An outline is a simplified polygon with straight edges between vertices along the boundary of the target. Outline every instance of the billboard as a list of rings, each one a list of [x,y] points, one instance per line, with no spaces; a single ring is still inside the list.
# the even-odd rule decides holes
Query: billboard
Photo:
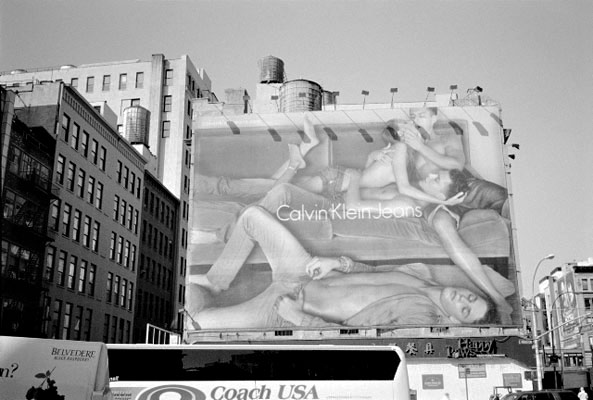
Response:
[[[408,104],[403,108],[286,113],[200,116],[194,124],[188,254],[189,269],[186,298],[187,330],[264,330],[350,327],[471,326],[518,326],[522,321],[516,286],[516,276],[501,123],[497,107],[452,107],[426,108]]]
[[[574,273],[572,271],[559,278],[556,283],[557,287],[557,296],[555,300],[555,305],[553,312],[556,312],[558,324],[563,326],[558,330],[561,338],[563,348],[572,349],[578,347],[580,344],[579,327],[580,329],[579,316],[577,302],[577,297],[575,291]]]

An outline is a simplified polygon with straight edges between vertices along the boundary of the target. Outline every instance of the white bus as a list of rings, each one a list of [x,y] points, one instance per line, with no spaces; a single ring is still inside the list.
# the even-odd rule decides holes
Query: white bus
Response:
[[[115,400],[272,400],[280,399],[299,400],[357,400],[409,400],[409,387],[406,360],[400,348],[392,346],[277,345],[143,345],[108,344],[110,376],[110,386]]]

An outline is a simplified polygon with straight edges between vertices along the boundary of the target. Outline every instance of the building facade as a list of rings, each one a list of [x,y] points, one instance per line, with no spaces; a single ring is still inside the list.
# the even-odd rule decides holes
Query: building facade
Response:
[[[175,267],[177,258],[176,237],[179,218],[179,200],[170,192],[149,172],[145,172],[144,181],[141,231],[140,244],[140,253],[138,277],[138,286],[136,298],[136,308],[134,316],[134,342],[143,342],[147,340],[147,323],[168,330],[181,331],[183,321],[173,309],[173,304],[182,303],[183,299],[173,296],[184,296],[184,286],[179,283],[185,271],[178,272]]]
[[[5,335],[42,337],[44,321],[42,304],[46,296],[48,287],[43,279],[43,263],[45,248],[48,238],[46,234],[47,226],[47,218],[50,202],[55,201],[52,182],[55,142],[54,138],[42,127],[29,127],[13,114],[12,102],[6,102],[10,107],[3,108],[3,118],[7,117],[7,124],[3,124],[2,142],[6,147],[6,158],[3,157],[2,216],[1,263],[0,284],[0,334]],[[13,93],[8,93],[2,89],[2,99],[10,98]]]
[[[29,125],[43,127],[53,135],[55,142],[53,182],[57,189],[57,199],[50,204],[47,233],[51,241],[46,247],[43,278],[48,290],[43,301],[43,319],[42,336],[51,338],[127,343],[131,341],[139,248],[139,228],[145,159],[127,143],[90,103],[75,90],[62,83],[45,83],[19,89],[18,101],[15,105],[17,114]]]
[[[181,217],[175,242],[177,257],[175,290],[185,290],[185,276],[181,275],[186,268],[187,230],[190,178],[189,174],[192,114],[191,100],[197,98],[216,101],[216,97],[211,89],[211,82],[205,70],[196,68],[187,54],[175,59],[167,59],[163,54],[154,54],[149,61],[133,60],[80,65],[65,65],[54,68],[44,68],[28,71],[19,69],[0,74],[0,83],[14,90],[22,89],[24,85],[52,81],[61,81],[75,89],[89,102],[100,107],[108,106],[113,112],[118,133],[123,133],[124,123],[124,111],[131,106],[140,106],[150,111],[149,134],[147,146],[141,146],[137,148],[148,161],[147,167],[164,186],[180,200]],[[174,311],[183,308],[183,303],[175,302],[172,306]],[[177,293],[174,298],[184,298]]]
[[[593,260],[589,259],[579,262],[568,263],[554,269],[550,275],[541,279],[539,285],[541,304],[541,311],[538,316],[541,333],[548,333],[542,338],[543,344],[542,365],[544,370],[543,379],[543,386],[549,388],[575,388],[591,386],[593,379],[593,272]]]

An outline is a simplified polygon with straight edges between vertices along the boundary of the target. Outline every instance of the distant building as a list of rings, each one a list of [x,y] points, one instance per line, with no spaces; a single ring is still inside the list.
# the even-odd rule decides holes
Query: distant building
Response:
[[[16,115],[30,126],[40,126],[52,134],[55,147],[53,171],[53,181],[57,189],[57,198],[50,206],[47,231],[51,242],[46,248],[43,278],[48,290],[43,299],[43,316],[42,337],[126,343],[131,341],[139,248],[139,228],[145,159],[126,141],[112,127],[77,91],[61,83],[45,83],[33,86],[28,90],[20,90],[15,105]]]
[[[184,286],[180,282],[186,271],[177,271],[175,267],[177,258],[176,238],[179,221],[179,200],[171,193],[150,173],[146,171],[144,181],[141,235],[140,242],[140,254],[138,276],[138,288],[136,298],[136,308],[134,316],[134,342],[144,342],[146,338],[146,328],[147,324],[173,331],[182,331],[183,318],[179,319],[171,305],[183,302]],[[180,298],[174,299],[175,293]]]
[[[552,388],[556,387],[573,388],[590,386],[593,379],[593,258],[584,261],[568,263],[558,267],[552,271],[550,275],[541,279],[539,284],[540,294],[542,300],[542,332],[549,332],[543,337],[544,353],[543,363],[544,369],[544,387]]]
[[[187,55],[168,60],[163,54],[154,54],[149,61],[131,60],[79,65],[65,65],[54,68],[43,68],[27,71],[21,69],[0,73],[0,83],[13,90],[21,91],[44,82],[62,82],[77,90],[89,102],[99,109],[106,120],[111,123],[120,135],[124,135],[126,108],[139,106],[148,111],[148,137],[145,143],[132,143],[148,162],[146,168],[172,193],[179,199],[181,209],[188,209],[190,188],[189,157],[191,145],[192,99],[201,99],[205,102],[219,102],[211,89],[211,82],[205,70],[196,68]],[[178,226],[175,245],[177,249],[175,290],[184,291],[185,277],[178,273],[186,268],[187,218],[182,217]],[[171,305],[173,310],[183,309],[183,301]],[[184,298],[175,294],[174,299]]]
[[[47,321],[44,317],[42,305],[47,293],[48,287],[43,278],[43,265],[45,246],[47,240],[47,219],[50,202],[55,200],[55,196],[52,192],[52,174],[54,159],[55,139],[42,127],[29,127],[14,114],[14,94],[0,88],[2,100],[2,143],[3,147],[2,168],[2,225],[0,291],[0,335],[41,337]]]

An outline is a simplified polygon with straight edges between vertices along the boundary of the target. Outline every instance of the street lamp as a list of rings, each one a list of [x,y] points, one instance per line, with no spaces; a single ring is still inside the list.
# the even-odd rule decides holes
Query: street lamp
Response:
[[[533,274],[532,287],[532,328],[534,340],[535,351],[536,365],[537,389],[540,390],[542,389],[542,371],[543,371],[540,358],[539,346],[539,342],[536,329],[535,297],[535,279],[539,268],[543,261],[552,259],[556,256],[553,254],[549,254],[538,261]]]

